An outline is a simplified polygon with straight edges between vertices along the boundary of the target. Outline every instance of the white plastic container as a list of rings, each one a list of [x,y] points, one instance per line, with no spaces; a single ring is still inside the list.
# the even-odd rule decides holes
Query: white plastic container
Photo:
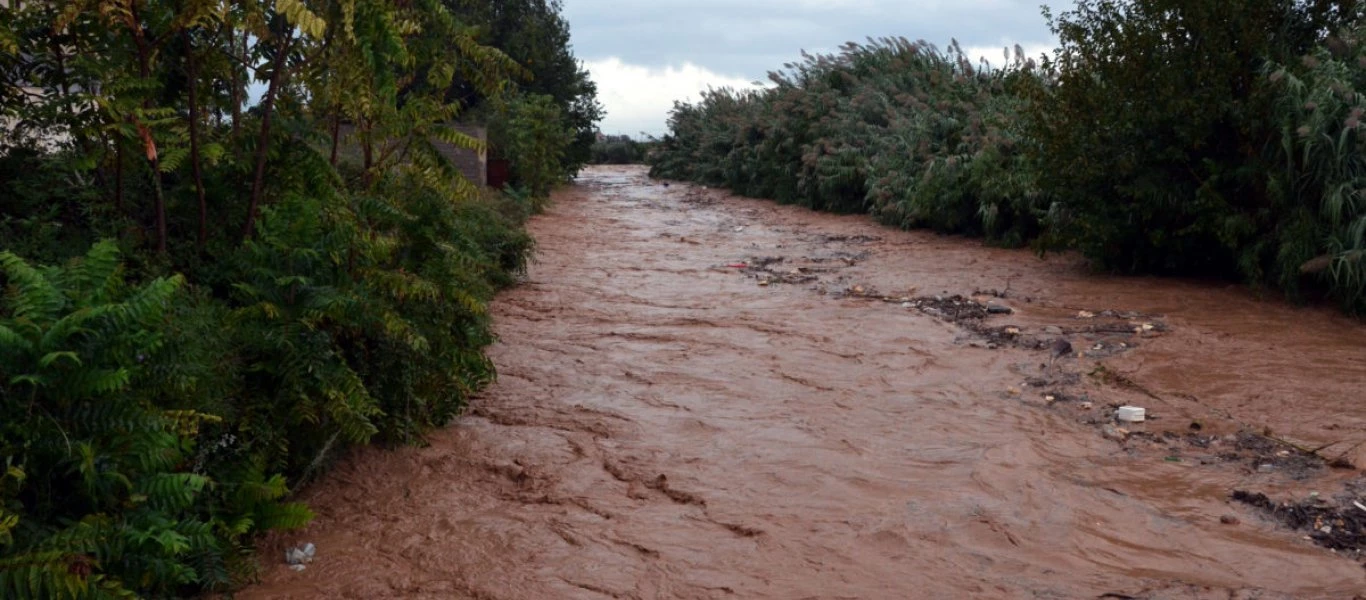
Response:
[[[1117,409],[1116,417],[1121,423],[1130,424],[1141,423],[1145,421],[1146,417],[1146,411],[1143,407],[1127,406],[1122,406]]]

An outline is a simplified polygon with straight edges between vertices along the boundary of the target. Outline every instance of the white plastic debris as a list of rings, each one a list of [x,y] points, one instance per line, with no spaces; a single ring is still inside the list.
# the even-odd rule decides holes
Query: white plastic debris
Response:
[[[307,567],[303,564],[292,564],[289,568],[296,572],[303,572]]]
[[[307,543],[302,546],[288,549],[285,553],[285,559],[288,564],[301,567],[306,564],[312,562],[316,553],[316,546],[311,543]],[[298,571],[303,569],[294,569]]]
[[[1145,421],[1146,417],[1146,411],[1143,407],[1127,406],[1122,406],[1117,409],[1116,417],[1120,422],[1129,423],[1140,423]]]

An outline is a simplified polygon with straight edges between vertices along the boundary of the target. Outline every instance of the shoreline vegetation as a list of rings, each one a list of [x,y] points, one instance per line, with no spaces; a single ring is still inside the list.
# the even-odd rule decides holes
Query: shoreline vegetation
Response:
[[[322,474],[349,446],[421,443],[425,432],[450,421],[496,372],[482,350],[494,340],[485,306],[497,290],[515,282],[534,246],[522,223],[587,160],[600,110],[594,86],[571,50],[558,0],[265,1],[184,3],[159,0],[11,0],[0,10],[0,357],[0,597],[15,599],[173,597],[234,589],[256,577],[255,540],[263,531],[303,527],[313,515],[290,492]],[[504,192],[480,189],[464,178],[448,154],[450,148],[508,161],[512,180]],[[487,144],[455,127],[468,122],[488,129]]]
[[[1050,55],[1031,59],[1016,46],[1004,65],[973,64],[956,42],[944,48],[894,37],[849,44],[833,55],[809,55],[770,74],[768,87],[752,90],[712,89],[696,103],[675,103],[665,135],[650,160],[652,176],[726,187],[739,194],[835,212],[868,214],[888,225],[980,237],[993,244],[1049,250],[1076,249],[1103,271],[1237,279],[1297,299],[1327,298],[1352,314],[1366,312],[1366,133],[1360,124],[1366,107],[1366,23],[1359,3],[1257,0],[1232,11],[1224,2],[1163,0],[1081,1],[1072,11],[1046,16],[1061,45]]]

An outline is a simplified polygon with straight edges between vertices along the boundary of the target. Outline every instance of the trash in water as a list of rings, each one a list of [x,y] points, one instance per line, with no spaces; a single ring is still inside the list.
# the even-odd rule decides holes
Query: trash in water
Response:
[[[285,553],[286,562],[291,565],[296,566],[301,566],[311,562],[316,554],[316,547],[311,543],[307,543],[302,546],[288,549]]]
[[[1083,319],[1090,319],[1095,317],[1095,314],[1089,311],[1082,310],[1078,312],[1077,317]]]
[[[1102,435],[1106,438],[1115,441],[1122,442],[1126,440],[1129,434],[1127,430],[1122,428],[1118,428],[1112,425],[1107,424],[1102,427]]]
[[[1146,415],[1146,411],[1143,407],[1127,406],[1122,406],[1118,408],[1116,415],[1117,420],[1128,423],[1140,423],[1145,421]]]

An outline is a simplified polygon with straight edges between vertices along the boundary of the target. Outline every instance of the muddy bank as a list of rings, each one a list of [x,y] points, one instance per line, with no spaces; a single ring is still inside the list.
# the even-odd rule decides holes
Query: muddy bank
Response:
[[[1258,506],[1231,500],[1234,489],[1269,495],[1271,503],[1337,497],[1361,478],[1356,468],[1330,468],[1330,460],[1365,466],[1366,328],[1326,310],[1296,308],[1258,299],[1237,286],[1087,275],[1072,259],[981,247],[973,241],[886,230],[867,221],[736,198],[694,186],[650,183],[638,168],[593,169],[532,224],[541,253],[525,284],[501,296],[494,308],[501,342],[492,350],[501,378],[456,426],[434,434],[429,448],[360,452],[303,495],[321,515],[310,528],[272,543],[314,542],[319,558],[302,573],[273,563],[246,598],[1096,598],[1345,598],[1366,589],[1366,571],[1355,558],[1321,547]],[[1126,432],[1108,431],[1110,410],[1121,403],[1145,406],[1153,419]],[[1054,356],[1060,338],[1071,350]]]

